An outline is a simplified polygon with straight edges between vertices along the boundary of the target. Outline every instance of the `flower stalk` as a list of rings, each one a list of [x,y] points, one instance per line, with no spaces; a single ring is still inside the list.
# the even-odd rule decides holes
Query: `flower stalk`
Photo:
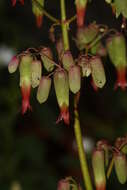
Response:
[[[61,12],[61,21],[62,33],[64,45],[64,50],[69,50],[69,45],[68,30],[68,24],[66,20],[66,13],[65,4],[65,0],[60,0]]]
[[[75,116],[74,123],[74,129],[77,145],[78,151],[80,162],[82,173],[86,190],[93,190],[93,189],[90,176],[87,163],[86,156],[84,149],[83,144],[82,136],[80,127],[79,116],[77,108],[78,101],[79,97],[79,93],[78,92],[75,96],[74,105],[74,118]]]

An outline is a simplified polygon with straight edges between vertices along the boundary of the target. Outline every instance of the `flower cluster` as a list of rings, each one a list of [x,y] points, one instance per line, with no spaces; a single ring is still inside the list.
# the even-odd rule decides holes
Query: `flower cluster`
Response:
[[[51,49],[47,47],[42,47],[38,49],[30,49],[30,48],[18,55],[13,57],[8,66],[9,73],[14,73],[19,66],[20,80],[20,84],[22,96],[22,111],[23,115],[27,110],[27,109],[31,109],[30,102],[30,97],[31,87],[33,88],[38,87],[37,94],[37,99],[39,103],[44,103],[48,98],[51,86],[51,77],[52,75],[56,95],[58,104],[60,108],[60,115],[57,121],[58,122],[63,119],[65,123],[69,125],[69,90],[75,94],[80,91],[81,85],[81,77],[87,77],[91,75],[94,83],[97,88],[102,88],[106,81],[105,73],[103,65],[100,56],[92,56],[90,57],[86,55],[81,54],[75,62],[70,50],[64,51],[58,51],[59,63],[55,63],[52,53]],[[42,75],[43,68],[47,71],[47,75]],[[59,40],[57,46],[59,46]]]
[[[96,188],[96,190],[105,190],[106,188],[106,174],[105,174],[107,169],[111,167],[108,166],[112,164],[110,163],[113,163],[117,177],[119,181],[121,184],[125,184],[127,180],[127,169],[126,171],[127,165],[126,155],[127,153],[127,137],[123,137],[121,138],[117,138],[114,146],[109,145],[109,143],[108,142],[104,140],[98,141],[96,147],[93,152],[92,159],[92,163],[94,176]],[[110,159],[112,155],[112,162],[109,161],[111,161]]]
[[[83,26],[78,28],[75,41],[80,53],[78,57],[74,58],[70,50],[64,50],[63,40],[60,38],[55,42],[58,58],[57,64],[54,60],[53,53],[49,47],[41,47],[37,49],[33,48],[30,48],[18,55],[13,57],[9,64],[8,68],[10,73],[15,72],[19,65],[20,79],[20,84],[22,95],[22,113],[26,113],[27,109],[31,109],[30,102],[30,97],[31,87],[33,88],[38,87],[37,94],[37,99],[40,103],[44,103],[48,98],[52,82],[51,78],[53,78],[54,87],[58,104],[60,108],[60,115],[58,118],[57,123],[63,119],[66,124],[69,125],[69,90],[75,94],[79,92],[81,87],[81,80],[82,78],[91,76],[91,83],[94,89],[103,88],[106,82],[106,76],[104,67],[102,61],[102,56],[106,56],[108,52],[108,55],[116,70],[117,76],[115,87],[116,90],[119,86],[123,90],[125,90],[127,85],[126,76],[127,59],[126,50],[126,43],[125,38],[123,34],[116,31],[106,39],[105,47],[99,39],[102,34],[100,31],[99,25],[92,23],[85,27]],[[42,72],[44,68],[46,72]],[[48,73],[45,75],[42,73]]]

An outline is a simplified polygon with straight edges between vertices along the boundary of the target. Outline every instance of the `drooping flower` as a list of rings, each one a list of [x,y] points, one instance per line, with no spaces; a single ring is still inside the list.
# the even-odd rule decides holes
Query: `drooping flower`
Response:
[[[55,91],[57,99],[58,104],[60,108],[60,115],[57,121],[57,123],[63,119],[65,123],[65,124],[69,125],[69,109],[68,111],[69,103],[69,86],[67,72],[65,70],[61,69],[57,69],[55,73],[54,74],[54,83]]]
[[[43,9],[45,0],[35,0],[37,1],[32,0],[32,9],[34,16],[35,14],[36,19],[36,23],[38,28],[40,28],[42,24],[43,18],[43,12],[42,7]]]
[[[19,63],[19,58],[17,56],[13,56],[15,57],[12,57],[11,61],[9,62],[8,69],[9,73],[13,73],[17,70]]]
[[[127,86],[126,75],[127,63],[126,46],[126,42],[124,36],[120,33],[117,34],[111,37],[107,40],[107,50],[110,58],[112,62],[116,69],[117,76],[117,80],[115,86],[115,88],[116,90],[119,86],[122,90],[125,90]]]
[[[18,0],[11,0],[12,2],[12,6],[15,6],[17,1]],[[24,0],[19,0],[19,1],[23,6],[24,4]]]
[[[105,174],[104,161],[104,153],[103,151],[99,149],[95,149],[92,156],[92,165],[94,174],[94,178],[95,182],[96,190],[106,190],[106,178]]]
[[[41,79],[37,92],[37,99],[39,102],[40,103],[44,103],[48,98],[51,86],[51,79],[49,77],[45,76],[44,75]]]
[[[116,174],[118,179],[121,184],[124,184],[127,180],[127,163],[125,154],[124,154],[120,152],[116,153],[114,153],[114,161]]]
[[[96,56],[92,56],[94,57],[91,57],[89,63],[90,61],[91,68],[91,72],[93,81],[96,87],[97,86],[99,88],[101,88],[105,85],[106,81],[106,77],[103,65],[101,60],[100,57]]]
[[[31,65],[33,58],[28,54],[24,55],[21,57],[20,66],[19,64],[20,80],[20,84],[22,96],[22,114],[23,114],[28,110],[26,109],[31,109],[30,103],[30,99],[31,85]]]
[[[77,23],[78,27],[82,27],[84,25],[85,15],[86,10],[87,0],[75,0],[77,15]]]
[[[80,66],[76,65],[72,65],[69,69],[68,75],[69,77],[69,85],[70,89],[74,94],[78,92],[80,90],[81,86],[81,75]]]

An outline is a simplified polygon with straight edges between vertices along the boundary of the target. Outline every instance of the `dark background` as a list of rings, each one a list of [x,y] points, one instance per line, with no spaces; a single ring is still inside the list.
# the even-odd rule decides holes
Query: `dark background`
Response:
[[[68,176],[73,176],[76,181],[82,184],[82,178],[75,142],[73,130],[73,112],[72,108],[73,100],[73,94],[70,95],[70,99],[71,125],[68,127],[61,123],[56,125],[55,122],[59,114],[59,109],[57,104],[53,86],[48,100],[45,104],[41,105],[40,106],[36,99],[36,89],[32,90],[31,99],[31,104],[34,111],[26,113],[23,117],[21,114],[21,97],[19,85],[19,73],[17,72],[11,75],[8,72],[7,65],[13,54],[19,53],[29,47],[37,47],[41,45],[49,46],[53,48],[54,46],[48,38],[48,30],[52,23],[48,19],[44,17],[43,26],[39,29],[36,27],[34,15],[32,13],[30,0],[25,0],[25,5],[22,7],[18,1],[16,7],[12,8],[10,0],[1,0],[0,3],[0,189],[5,190],[11,188],[12,183],[17,182],[23,190],[57,189],[57,181]],[[108,58],[103,59],[107,78],[107,82],[104,88],[96,93],[90,85],[90,79],[86,79],[82,82],[81,99],[80,97],[79,110],[83,137],[85,142],[86,142],[90,168],[91,168],[91,153],[96,141],[105,138],[112,144],[118,136],[124,136],[127,132],[127,92],[119,89],[116,91],[113,90],[115,79],[115,71]],[[86,24],[96,21],[99,24],[105,24],[112,28],[116,28],[120,31],[121,19],[120,17],[117,21],[112,14],[111,8],[102,0],[94,0],[87,6]],[[58,18],[60,19],[59,0],[46,0],[45,9]],[[113,170],[112,176],[108,182],[108,188],[109,190],[113,188],[123,190],[127,188],[127,185],[120,185],[117,180],[116,175]],[[71,49],[75,58],[79,54],[72,39],[75,35],[76,31],[76,22],[70,25],[70,33]],[[68,18],[75,14],[74,1],[70,0],[66,1]],[[61,31],[57,28],[56,35]],[[15,190],[19,189],[11,189]]]

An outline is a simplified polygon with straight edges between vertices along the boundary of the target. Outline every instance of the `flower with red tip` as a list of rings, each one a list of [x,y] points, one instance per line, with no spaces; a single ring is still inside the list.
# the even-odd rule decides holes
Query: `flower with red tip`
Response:
[[[114,88],[117,89],[119,87],[123,90],[125,90],[127,86],[126,73],[127,65],[127,61],[126,46],[126,42],[125,38],[122,33],[118,33],[108,39],[107,42],[107,48],[109,56],[112,62],[116,69],[117,77],[116,83]]]
[[[36,2],[33,0],[32,1],[32,9],[34,16],[35,14],[36,20],[36,24],[38,28],[40,28],[42,24],[43,20],[43,11],[41,7],[44,7],[44,0],[36,0]]]
[[[82,27],[84,25],[85,15],[86,10],[87,0],[76,0],[75,2],[76,6],[77,16],[77,23],[78,27]]]
[[[68,110],[69,104],[69,86],[67,72],[65,70],[61,69],[57,69],[54,75],[54,83],[55,91],[57,99],[58,104],[60,108],[60,115],[56,123],[57,123],[63,119],[65,123],[65,124],[69,125],[69,108]]]
[[[17,1],[18,0],[12,0],[12,6],[15,6]],[[24,4],[24,0],[19,0],[19,1],[23,6]]]
[[[33,58],[28,54],[24,55],[21,57],[20,66],[19,64],[20,80],[20,84],[22,96],[22,114],[24,114],[28,109],[31,110],[30,101],[31,84],[31,65]]]

